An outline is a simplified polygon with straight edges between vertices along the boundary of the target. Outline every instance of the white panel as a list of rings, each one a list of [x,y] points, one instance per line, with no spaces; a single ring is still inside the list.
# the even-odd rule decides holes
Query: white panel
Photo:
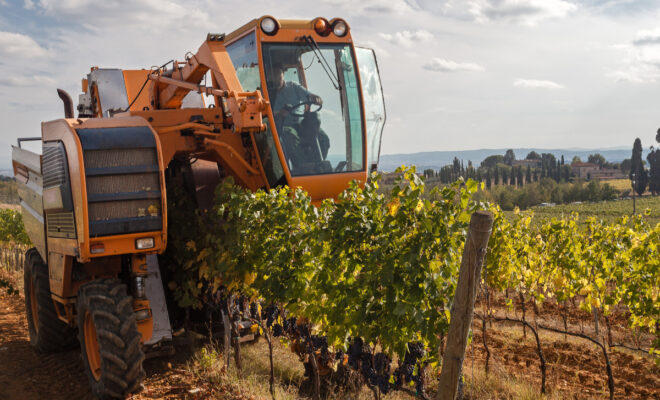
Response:
[[[156,255],[147,255],[147,261],[148,275],[146,281],[146,294],[149,301],[152,312],[153,322],[153,333],[152,338],[144,345],[152,345],[157,343],[164,339],[167,340],[172,340],[172,334],[162,280],[157,257]]]

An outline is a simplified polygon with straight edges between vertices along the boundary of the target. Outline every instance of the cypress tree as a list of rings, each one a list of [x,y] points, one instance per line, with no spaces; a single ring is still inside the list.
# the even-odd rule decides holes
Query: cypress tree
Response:
[[[640,197],[644,192],[648,183],[648,176],[642,162],[642,146],[640,138],[636,138],[633,147],[631,161],[631,171],[629,177],[632,182],[633,178],[632,175],[635,174],[635,185],[634,189]]]
[[[527,168],[525,179],[525,184],[527,184],[531,183],[531,166],[528,165]]]
[[[654,195],[660,194],[660,146],[657,150],[651,145],[649,154],[647,156],[647,160],[649,164],[649,183],[648,188],[650,192]]]

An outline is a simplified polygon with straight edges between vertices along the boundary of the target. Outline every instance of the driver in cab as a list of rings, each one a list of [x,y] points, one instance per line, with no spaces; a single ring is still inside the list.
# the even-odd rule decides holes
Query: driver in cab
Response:
[[[269,86],[270,99],[278,131],[284,150],[291,162],[293,170],[304,174],[313,173],[330,172],[332,166],[327,166],[325,161],[330,145],[328,136],[320,127],[320,120],[316,112],[310,112],[310,105],[322,106],[323,100],[317,95],[310,92],[304,87],[295,82],[284,80],[284,67],[280,65],[275,65],[272,70],[272,79]],[[330,171],[326,171],[329,167]]]

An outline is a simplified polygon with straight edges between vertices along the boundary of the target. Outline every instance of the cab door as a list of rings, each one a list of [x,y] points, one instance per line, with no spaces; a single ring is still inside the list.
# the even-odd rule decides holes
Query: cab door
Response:
[[[381,138],[386,118],[384,99],[376,57],[373,49],[359,47],[355,47],[355,49],[362,87],[362,95],[366,122],[367,144],[367,164],[370,172],[376,171],[380,154]]]

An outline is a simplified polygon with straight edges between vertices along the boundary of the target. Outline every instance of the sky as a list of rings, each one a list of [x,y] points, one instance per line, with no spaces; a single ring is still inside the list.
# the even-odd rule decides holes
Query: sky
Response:
[[[645,148],[651,145],[660,121],[660,1],[636,0],[339,0],[312,1],[134,0],[0,0],[0,167],[9,165],[10,147],[19,136],[40,136],[40,122],[63,117],[63,106],[56,93],[58,87],[70,92],[76,105],[81,81],[92,66],[129,69],[148,68],[197,50],[209,32],[229,33],[252,19],[268,14],[282,19],[343,18],[349,23],[355,44],[376,49],[386,104],[387,120],[382,142],[382,154],[493,148],[590,148],[631,147],[635,137],[640,137]]]

